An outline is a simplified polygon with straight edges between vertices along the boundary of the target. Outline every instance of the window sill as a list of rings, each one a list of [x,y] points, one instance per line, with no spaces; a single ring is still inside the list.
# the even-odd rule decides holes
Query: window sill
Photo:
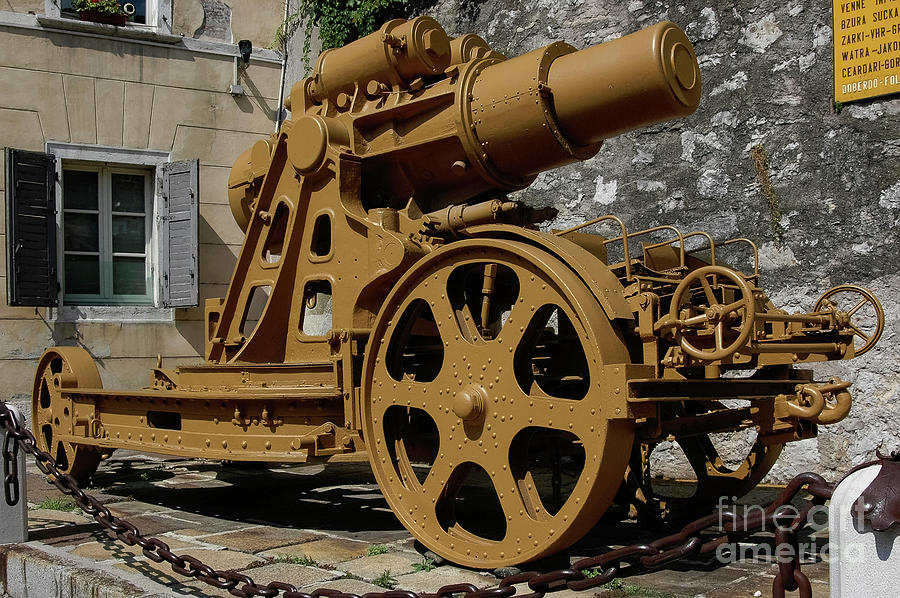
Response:
[[[48,319],[60,322],[81,322],[90,321],[97,322],[138,323],[144,322],[149,323],[174,322],[174,310],[170,308],[163,308],[148,306],[61,306],[57,308],[49,308]]]
[[[138,27],[123,27],[87,22],[66,18],[16,13],[0,10],[0,27],[22,28],[51,33],[55,32],[117,40],[128,40],[133,43],[175,48],[191,52],[230,57],[239,56],[236,45],[218,41],[194,39],[168,33],[162,33]],[[281,66],[283,58],[281,54],[272,50],[262,48],[254,49],[252,61]]]
[[[72,19],[43,16],[37,16],[37,21],[43,28],[72,31],[147,41],[172,45],[182,43],[183,36],[158,32],[151,29],[133,26],[118,26]]]

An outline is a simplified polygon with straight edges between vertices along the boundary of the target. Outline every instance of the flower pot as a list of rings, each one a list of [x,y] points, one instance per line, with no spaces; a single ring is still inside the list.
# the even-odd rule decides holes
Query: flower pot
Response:
[[[83,11],[79,13],[80,20],[107,24],[119,26],[124,26],[127,21],[127,15],[123,14],[118,14],[102,13],[98,11]]]

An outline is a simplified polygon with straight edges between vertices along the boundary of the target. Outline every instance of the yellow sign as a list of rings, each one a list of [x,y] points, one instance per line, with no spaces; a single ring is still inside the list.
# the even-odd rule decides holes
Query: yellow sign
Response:
[[[834,40],[834,67],[835,101],[846,102],[882,95],[900,92],[900,0],[833,0]]]

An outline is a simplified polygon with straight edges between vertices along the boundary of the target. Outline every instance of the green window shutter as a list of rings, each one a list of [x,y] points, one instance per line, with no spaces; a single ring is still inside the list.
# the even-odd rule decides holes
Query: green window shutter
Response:
[[[6,148],[5,153],[6,193],[7,274],[8,304],[12,306],[57,306],[58,302],[56,199],[56,161],[53,155]]]
[[[162,196],[160,236],[160,258],[161,302],[163,307],[189,307],[198,305],[199,287],[198,258],[199,167],[199,160],[188,160],[163,164],[161,180]]]

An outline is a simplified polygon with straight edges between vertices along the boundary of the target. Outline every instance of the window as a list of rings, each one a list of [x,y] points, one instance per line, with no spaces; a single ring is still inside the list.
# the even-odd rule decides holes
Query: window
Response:
[[[150,244],[152,213],[151,171],[106,164],[100,165],[63,161],[62,194],[63,267],[62,272],[64,305],[148,305],[153,303],[151,248]]]
[[[171,0],[132,0],[128,1],[120,1],[120,5],[128,16],[128,23],[132,25],[158,27],[164,27],[171,19]],[[73,0],[59,0],[58,5],[54,2],[48,7],[47,16],[79,18],[78,13],[72,8]]]
[[[59,306],[99,306],[75,310],[89,318],[119,317],[113,312],[102,311],[115,306],[129,306],[131,318],[143,307],[186,307],[198,304],[198,235],[197,231],[199,194],[198,161],[169,162],[167,152],[48,143],[48,154],[5,149],[7,220],[7,280],[9,305]],[[149,320],[154,318],[152,310],[145,315]]]

